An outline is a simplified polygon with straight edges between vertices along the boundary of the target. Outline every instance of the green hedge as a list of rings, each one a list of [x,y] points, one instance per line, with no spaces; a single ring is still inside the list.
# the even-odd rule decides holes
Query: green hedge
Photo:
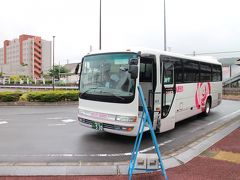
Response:
[[[0,92],[0,102],[14,102],[19,101],[19,100],[23,93],[21,92]]]
[[[49,102],[68,101],[78,101],[78,97],[79,91],[75,90],[58,90],[54,91],[50,90],[48,91],[40,91],[24,92],[26,93],[20,92],[0,92],[0,102],[15,102],[20,100],[20,101],[39,102]]]
[[[67,101],[78,101],[78,94],[79,92],[74,90],[66,91],[58,90],[54,91],[50,90],[51,91],[47,91],[29,92],[24,94],[21,98],[21,100],[26,100],[30,102],[50,102]]]

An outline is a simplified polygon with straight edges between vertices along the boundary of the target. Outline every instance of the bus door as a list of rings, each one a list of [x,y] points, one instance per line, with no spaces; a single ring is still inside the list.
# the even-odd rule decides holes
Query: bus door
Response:
[[[160,132],[163,132],[174,128],[175,124],[175,105],[174,100],[176,92],[176,86],[174,77],[174,60],[170,57],[165,56],[161,56],[161,64],[162,90],[161,109],[161,115]]]
[[[154,108],[154,93],[156,85],[156,64],[155,56],[153,55],[146,55],[142,54],[140,60],[140,75],[139,82],[142,88],[146,103],[148,107],[149,114],[152,120],[153,120]],[[140,103],[139,105],[139,111],[141,112],[143,108]]]

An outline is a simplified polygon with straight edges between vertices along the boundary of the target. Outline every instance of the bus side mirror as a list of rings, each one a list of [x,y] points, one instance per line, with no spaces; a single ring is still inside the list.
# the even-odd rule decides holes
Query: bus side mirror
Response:
[[[130,73],[131,77],[131,79],[137,79],[138,75],[138,59],[137,58],[133,58],[129,60],[129,68],[128,72]]]
[[[79,69],[81,64],[80,62],[79,65],[78,63],[75,69],[75,74],[80,74],[78,73],[79,71]]]

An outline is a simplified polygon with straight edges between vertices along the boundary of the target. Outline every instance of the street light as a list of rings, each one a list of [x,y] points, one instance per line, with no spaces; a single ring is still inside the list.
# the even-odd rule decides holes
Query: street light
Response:
[[[60,62],[59,60],[58,73],[58,79],[60,82]]]
[[[100,1],[100,8],[99,21],[99,50],[101,50],[101,0]]]
[[[55,88],[55,78],[54,75],[55,77],[54,70],[54,55],[55,51],[54,53],[55,40],[55,36],[53,36],[53,74],[52,85],[53,91]]]
[[[165,0],[164,1],[164,51],[168,50],[167,49],[166,42],[166,13]]]

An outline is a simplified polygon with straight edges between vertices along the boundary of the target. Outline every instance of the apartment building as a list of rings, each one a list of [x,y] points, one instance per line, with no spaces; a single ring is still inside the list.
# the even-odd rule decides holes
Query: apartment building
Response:
[[[38,36],[33,36],[24,34],[19,36],[19,39],[7,40],[3,41],[3,48],[0,48],[0,72],[3,72],[5,76],[18,75],[23,75],[38,79],[42,77],[42,75],[48,73],[48,71],[51,67],[51,41],[47,41]]]

